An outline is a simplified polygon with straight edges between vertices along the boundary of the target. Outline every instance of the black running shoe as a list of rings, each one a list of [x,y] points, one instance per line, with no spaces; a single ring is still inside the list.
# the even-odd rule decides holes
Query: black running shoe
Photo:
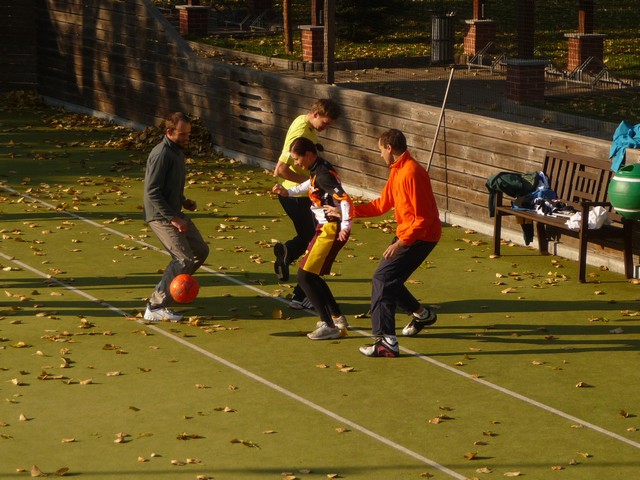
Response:
[[[417,335],[425,326],[429,326],[435,324],[437,320],[437,314],[426,307],[422,315],[419,316],[415,314],[412,314],[412,318],[409,324],[404,327],[402,331],[403,335],[410,337]]]
[[[274,254],[276,258],[274,265],[274,270],[280,281],[287,281],[289,278],[289,267],[286,262],[287,250],[286,246],[283,243],[279,242],[274,245]]]

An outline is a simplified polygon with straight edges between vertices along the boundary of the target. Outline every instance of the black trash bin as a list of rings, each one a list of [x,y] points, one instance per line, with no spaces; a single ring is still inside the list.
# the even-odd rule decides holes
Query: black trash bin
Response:
[[[431,58],[431,64],[449,64],[453,63],[454,57],[454,26],[455,18],[453,13],[432,15]]]

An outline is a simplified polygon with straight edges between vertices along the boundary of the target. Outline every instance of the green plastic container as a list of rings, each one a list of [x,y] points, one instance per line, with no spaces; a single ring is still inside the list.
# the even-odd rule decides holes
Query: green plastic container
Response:
[[[608,195],[612,205],[619,214],[627,219],[636,220],[640,220],[640,164],[630,164],[619,169],[611,180],[608,190]]]

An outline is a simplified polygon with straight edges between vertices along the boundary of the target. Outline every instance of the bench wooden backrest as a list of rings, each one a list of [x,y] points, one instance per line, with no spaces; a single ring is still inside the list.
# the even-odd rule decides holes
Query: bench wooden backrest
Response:
[[[575,204],[579,204],[584,201],[597,202],[607,201],[607,190],[614,173],[611,169],[611,164],[609,160],[595,159],[588,157],[574,154],[553,152],[547,152],[544,163],[543,172],[549,177],[550,188],[554,190],[559,198]]]

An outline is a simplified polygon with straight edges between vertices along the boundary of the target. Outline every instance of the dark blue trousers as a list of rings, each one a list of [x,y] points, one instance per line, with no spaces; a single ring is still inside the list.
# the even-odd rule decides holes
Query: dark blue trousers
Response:
[[[396,327],[395,314],[397,306],[409,312],[419,311],[421,305],[418,301],[409,291],[404,284],[415,270],[421,265],[437,244],[436,242],[417,241],[409,247],[405,247],[398,255],[391,259],[382,259],[373,275],[372,284],[372,300],[371,305],[372,331],[373,335],[396,335]],[[393,243],[398,239],[394,238]]]

